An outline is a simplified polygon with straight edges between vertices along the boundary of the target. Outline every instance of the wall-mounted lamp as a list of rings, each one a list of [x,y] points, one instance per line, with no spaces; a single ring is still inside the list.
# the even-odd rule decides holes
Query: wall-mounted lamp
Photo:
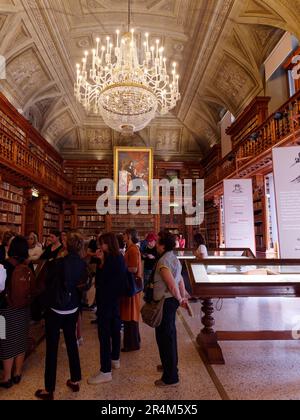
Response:
[[[234,161],[235,157],[235,155],[234,154],[230,154],[227,159],[230,163],[231,162]]]
[[[273,117],[275,121],[279,121],[283,119],[284,118],[288,118],[289,114],[286,112],[282,113],[284,112],[277,112],[273,115],[275,116]]]
[[[32,197],[34,198],[38,198],[39,196],[39,192],[36,188],[32,187],[31,192]]]
[[[255,141],[260,137],[261,133],[259,132],[255,132],[253,133],[249,136],[249,140],[254,141]]]

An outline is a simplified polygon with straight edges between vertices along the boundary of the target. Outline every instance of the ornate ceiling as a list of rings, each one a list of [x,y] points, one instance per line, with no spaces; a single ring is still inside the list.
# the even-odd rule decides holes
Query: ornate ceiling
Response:
[[[149,32],[154,39],[160,38],[166,49],[166,54],[170,61],[178,61],[181,75],[182,100],[172,113],[164,117],[157,117],[146,129],[127,140],[105,126],[101,118],[86,114],[82,107],[76,103],[72,93],[75,74],[75,64],[81,60],[84,50],[93,48],[95,37],[114,33],[116,28],[126,30],[127,14],[127,0],[0,0],[0,52],[7,60],[7,79],[0,84],[3,92],[24,114],[49,142],[54,145],[66,158],[109,158],[114,145],[152,146],[158,158],[167,160],[200,158],[207,149],[219,141],[219,122],[222,112],[228,109],[236,116],[258,94],[263,91],[261,65],[286,30],[300,38],[300,0],[132,0],[132,21],[137,33]]]

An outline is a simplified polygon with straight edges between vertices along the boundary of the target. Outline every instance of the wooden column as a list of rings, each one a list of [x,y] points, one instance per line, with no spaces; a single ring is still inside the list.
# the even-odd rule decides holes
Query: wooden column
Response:
[[[71,209],[71,229],[77,229],[77,223],[78,205],[73,203],[72,202]]]
[[[215,321],[213,316],[214,312],[214,304],[212,299],[205,299],[202,303],[202,311],[204,315],[202,319],[202,323],[204,327],[201,331],[197,338],[197,342],[207,358],[208,362],[211,364],[216,364],[221,365],[225,364],[221,348],[218,343],[217,334],[214,329]]]

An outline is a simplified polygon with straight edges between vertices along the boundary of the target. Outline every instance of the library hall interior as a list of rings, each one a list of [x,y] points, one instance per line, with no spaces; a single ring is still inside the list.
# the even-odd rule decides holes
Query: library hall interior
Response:
[[[255,400],[300,400],[300,161],[300,0],[0,0],[0,400],[80,400],[112,402],[150,401]]]

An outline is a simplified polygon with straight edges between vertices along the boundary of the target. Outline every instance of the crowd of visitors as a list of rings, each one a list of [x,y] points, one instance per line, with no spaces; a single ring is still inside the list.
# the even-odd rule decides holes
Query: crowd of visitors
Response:
[[[77,231],[63,232],[52,230],[44,244],[40,244],[37,232],[29,232],[27,239],[8,231],[3,233],[0,239],[0,314],[6,321],[6,339],[0,338],[0,359],[3,365],[3,376],[0,384],[0,388],[9,388],[21,382],[23,365],[26,355],[32,309],[38,307],[45,324],[46,347],[44,388],[36,390],[35,397],[44,400],[53,400],[55,393],[58,350],[61,330],[63,332],[69,361],[70,377],[65,384],[74,392],[79,392],[82,379],[78,346],[83,343],[81,331],[81,315],[83,307],[88,305],[85,298],[88,290],[95,287],[95,300],[91,304],[97,308],[97,320],[100,355],[98,372],[91,372],[88,382],[91,386],[113,381],[113,369],[121,369],[121,352],[134,352],[143,349],[139,325],[141,308],[144,304],[143,297],[151,286],[154,302],[164,299],[162,320],[155,333],[161,363],[158,367],[162,377],[154,383],[159,387],[176,386],[179,382],[176,325],[176,313],[179,306],[187,308],[188,295],[182,275],[182,266],[173,250],[185,248],[185,240],[182,235],[174,235],[166,229],[158,233],[150,232],[143,241],[139,241],[138,234],[135,229],[129,228],[121,236],[110,232],[101,234],[87,240]],[[199,258],[206,258],[207,251],[203,237],[198,233],[194,238],[195,246],[194,253]],[[47,268],[38,273],[43,277],[42,281],[35,276],[35,268],[42,264]],[[128,295],[128,281],[134,281],[136,289],[134,294]]]

